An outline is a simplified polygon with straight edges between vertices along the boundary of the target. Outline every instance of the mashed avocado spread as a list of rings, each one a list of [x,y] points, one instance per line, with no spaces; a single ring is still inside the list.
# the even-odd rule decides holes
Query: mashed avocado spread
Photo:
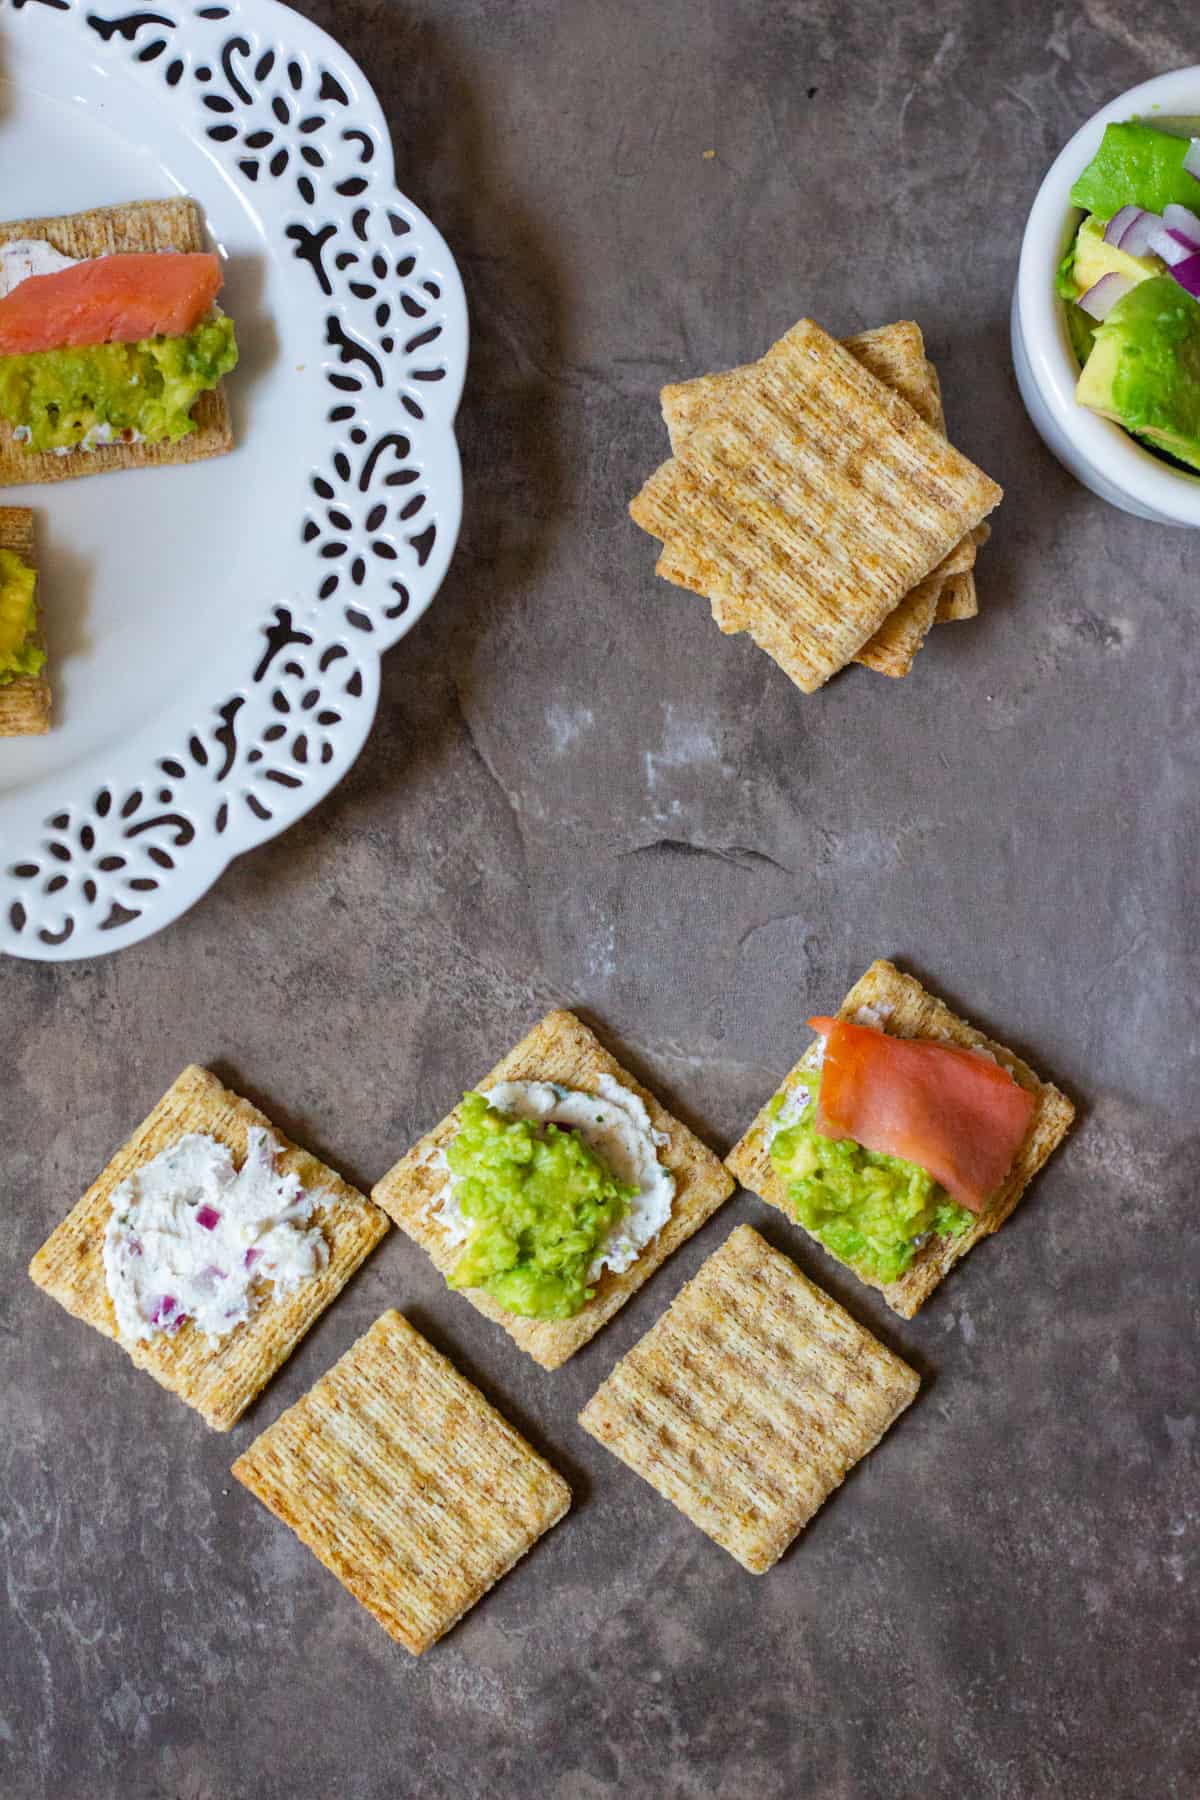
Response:
[[[562,1320],[575,1315],[592,1295],[587,1276],[597,1251],[638,1191],[620,1183],[593,1150],[572,1130],[530,1119],[506,1117],[477,1092],[467,1092],[460,1109],[460,1128],[444,1154],[454,1181],[457,1206],[471,1234],[448,1280],[452,1288],[483,1287],[508,1312],[530,1317]]]
[[[0,685],[7,684],[19,676],[38,674],[45,664],[45,654],[35,641],[36,616],[35,603],[36,573],[15,551],[0,548]]]
[[[151,443],[182,438],[194,429],[190,412],[200,394],[216,384],[236,366],[238,355],[232,319],[218,312],[182,337],[158,337],[133,344],[106,344],[0,357],[0,413],[35,451],[65,451],[129,434]]]
[[[958,1236],[970,1226],[973,1215],[955,1202],[925,1170],[898,1158],[865,1149],[851,1140],[833,1141],[818,1134],[814,1128],[819,1074],[802,1072],[795,1088],[778,1093],[768,1108],[778,1127],[769,1147],[772,1163],[786,1185],[788,1198],[800,1222],[837,1257],[861,1273],[884,1283],[895,1280],[906,1271],[927,1235]]]

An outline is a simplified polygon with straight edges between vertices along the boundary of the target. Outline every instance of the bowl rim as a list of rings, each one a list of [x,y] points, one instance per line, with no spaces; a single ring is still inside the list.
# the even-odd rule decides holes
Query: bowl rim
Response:
[[[1017,283],[1017,308],[1024,348],[1039,392],[1062,433],[1084,461],[1128,497],[1153,513],[1164,514],[1181,523],[1200,527],[1200,477],[1173,470],[1140,445],[1119,425],[1087,410],[1074,400],[1079,368],[1070,346],[1065,318],[1053,281],[1078,213],[1068,196],[1076,176],[1097,151],[1105,127],[1138,112],[1156,111],[1166,117],[1190,113],[1200,118],[1200,65],[1189,65],[1151,78],[1116,96],[1080,126],[1057,156],[1039,187],[1029,214],[1022,242]]]

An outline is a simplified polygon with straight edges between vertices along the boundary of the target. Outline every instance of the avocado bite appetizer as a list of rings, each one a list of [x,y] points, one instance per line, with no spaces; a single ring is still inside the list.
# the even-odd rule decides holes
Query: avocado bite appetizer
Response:
[[[0,227],[0,484],[55,480],[109,469],[194,460],[232,448],[228,411],[219,383],[239,359],[233,322],[216,303],[223,279],[219,258],[206,247],[200,211],[190,199],[135,203],[57,219],[25,220]]]
[[[1070,197],[1086,214],[1059,269],[1057,287],[1064,302],[1071,343],[1082,368],[1076,394],[1080,403],[1119,424],[1154,451],[1200,472],[1200,140],[1134,121],[1107,126],[1098,154],[1074,183]]]

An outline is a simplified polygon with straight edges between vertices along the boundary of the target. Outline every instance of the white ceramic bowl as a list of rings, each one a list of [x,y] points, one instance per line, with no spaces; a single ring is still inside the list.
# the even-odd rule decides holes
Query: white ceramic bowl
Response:
[[[1175,469],[1143,448],[1120,427],[1080,406],[1073,397],[1079,369],[1070,347],[1063,310],[1054,288],[1056,268],[1082,215],[1069,202],[1072,183],[1098,150],[1105,126],[1137,115],[1147,120],[1200,116],[1200,65],[1158,76],[1121,94],[1090,119],[1070,140],[1046,175],[1031,210],[1024,235],[1012,310],[1012,347],[1018,384],[1031,420],[1048,447],[1075,476],[1099,496],[1126,511],[1162,523],[1200,528],[1200,478]]]

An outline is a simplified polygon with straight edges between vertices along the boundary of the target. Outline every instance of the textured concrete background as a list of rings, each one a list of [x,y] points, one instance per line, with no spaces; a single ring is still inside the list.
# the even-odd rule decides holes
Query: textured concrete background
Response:
[[[0,1790],[7,1800],[375,1800],[376,1796],[980,1797],[1186,1795],[1197,1793],[1196,1049],[1198,1045],[1196,541],[1109,512],[1049,460],[1022,414],[1010,371],[1006,315],[1023,216],[1046,164],[1074,127],[1116,90],[1197,55],[1194,7],[1179,3],[738,4],[733,0],[339,0],[313,9],[374,75],[394,127],[401,184],[445,229],[468,283],[476,343],[461,420],[468,507],[460,551],[435,609],[387,661],[379,724],[355,772],[313,818],[232,870],[191,915],[156,941],[90,966],[0,965],[7,1229],[0,1244],[2,1538],[8,1607],[0,1621]],[[206,1061],[366,1184],[552,1002],[572,1002],[711,1142],[725,1149],[795,1056],[807,1010],[829,1007],[875,954],[891,953],[1070,1088],[1084,1113],[1076,1136],[1000,1237],[977,1252],[911,1325],[895,1320],[775,1213],[736,1198],[567,1369],[543,1375],[393,1234],[239,1429],[220,1439],[25,1281],[28,1256],[188,1058]],[[980,570],[981,620],[939,631],[904,684],[855,670],[807,701],[746,641],[721,639],[699,602],[658,582],[625,502],[664,451],[655,398],[660,383],[754,355],[806,310],[840,333],[910,314],[925,326],[956,436],[1009,491]],[[575,1411],[736,1220],[751,1219],[927,1375],[925,1395],[772,1574],[755,1581],[575,1427]],[[442,1646],[415,1665],[226,1473],[232,1456],[393,1303],[453,1356],[573,1481],[576,1511]]]

